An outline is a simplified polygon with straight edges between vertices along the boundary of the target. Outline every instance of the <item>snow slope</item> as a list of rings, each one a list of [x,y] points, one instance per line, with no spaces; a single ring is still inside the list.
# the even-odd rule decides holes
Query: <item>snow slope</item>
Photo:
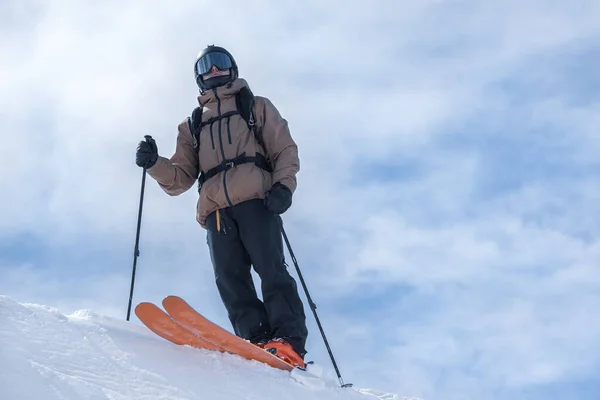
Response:
[[[292,374],[274,369],[254,361],[248,361],[236,356],[175,345],[155,335],[141,324],[107,317],[87,311],[79,311],[71,315],[63,315],[54,309],[39,305],[19,303],[6,296],[0,296],[0,400],[68,400],[97,399],[123,400],[128,399],[154,400],[231,399],[347,399],[351,400],[400,399],[398,395],[378,392],[374,390],[340,388],[334,374],[327,373],[320,379],[304,374]]]

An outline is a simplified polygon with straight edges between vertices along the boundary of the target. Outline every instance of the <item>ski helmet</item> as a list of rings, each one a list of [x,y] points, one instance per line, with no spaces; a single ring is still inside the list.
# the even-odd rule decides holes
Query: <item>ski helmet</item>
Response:
[[[201,90],[202,91],[227,84],[234,81],[238,76],[238,67],[232,55],[225,49],[221,47],[213,45],[209,45],[199,53],[194,66],[194,70],[196,82]],[[217,67],[220,70],[230,69],[230,74],[225,76],[218,76],[204,80],[201,75],[209,72],[213,65]]]

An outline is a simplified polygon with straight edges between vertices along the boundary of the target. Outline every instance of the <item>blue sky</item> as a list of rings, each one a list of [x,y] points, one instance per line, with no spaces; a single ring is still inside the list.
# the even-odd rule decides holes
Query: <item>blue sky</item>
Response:
[[[83,308],[121,318],[126,316],[141,176],[134,162],[135,145],[147,134],[153,135],[163,156],[173,153],[177,124],[195,108],[197,91],[191,70],[196,54],[208,43],[229,48],[254,92],[269,97],[287,119],[300,150],[301,170],[293,208],[284,215],[286,229],[346,382],[428,399],[543,399],[560,394],[563,398],[596,399],[600,394],[600,322],[595,318],[600,304],[600,178],[600,112],[600,4],[592,1],[558,2],[395,1],[305,2],[296,6],[274,1],[176,2],[106,1],[102,5],[68,0],[50,3],[7,0],[0,5],[0,72],[0,157],[4,166],[0,172],[0,292],[22,302],[47,304],[67,312]],[[178,197],[167,197],[151,179],[147,181],[135,299],[159,302],[167,294],[180,294],[215,321],[227,325],[226,315],[215,288],[203,230],[195,223],[196,188]],[[310,313],[309,358],[329,366],[328,356]]]

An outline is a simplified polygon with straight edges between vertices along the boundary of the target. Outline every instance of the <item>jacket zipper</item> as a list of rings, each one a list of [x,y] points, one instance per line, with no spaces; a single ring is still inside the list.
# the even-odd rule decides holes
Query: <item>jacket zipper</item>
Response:
[[[215,145],[213,133],[213,125],[211,122],[210,127],[210,131],[212,147],[213,151],[215,149]]]
[[[222,129],[221,106],[221,101],[217,93],[217,88],[212,88],[215,95],[217,102],[218,124],[219,142],[221,150],[222,160],[223,163],[226,163],[226,159],[225,155],[223,142],[222,137]],[[232,203],[227,190],[226,178],[227,170],[222,172],[223,179],[222,177],[223,183],[224,193],[227,201],[230,207],[233,207],[233,203]]]
[[[227,126],[228,140],[229,144],[232,144],[231,134],[230,127],[230,121],[231,117],[228,117],[227,120]]]

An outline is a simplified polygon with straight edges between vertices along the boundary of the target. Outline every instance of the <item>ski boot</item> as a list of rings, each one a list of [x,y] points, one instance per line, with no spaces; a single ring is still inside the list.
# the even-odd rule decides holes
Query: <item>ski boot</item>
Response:
[[[261,346],[265,350],[274,355],[280,358],[286,362],[298,368],[305,369],[306,365],[303,359],[293,348],[285,339],[280,338],[276,338]]]

